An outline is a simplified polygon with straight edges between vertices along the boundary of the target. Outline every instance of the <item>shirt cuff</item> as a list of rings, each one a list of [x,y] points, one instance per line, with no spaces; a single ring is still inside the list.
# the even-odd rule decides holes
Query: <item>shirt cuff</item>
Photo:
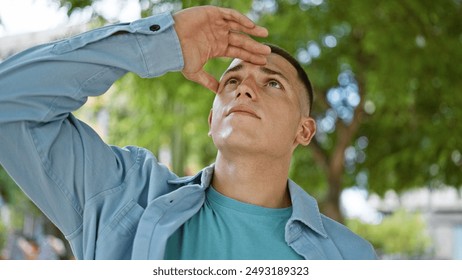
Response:
[[[174,21],[172,15],[169,13],[164,13],[153,16],[133,22],[132,25],[137,35],[137,39],[140,44],[140,47],[146,63],[147,71],[147,77],[152,77],[159,76],[168,71],[178,71],[184,68],[184,62],[180,42],[174,27]],[[164,67],[159,68],[159,64]]]

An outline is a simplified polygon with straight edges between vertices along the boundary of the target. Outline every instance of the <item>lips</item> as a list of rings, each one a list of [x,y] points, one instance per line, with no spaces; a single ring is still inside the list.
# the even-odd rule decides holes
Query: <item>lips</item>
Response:
[[[232,106],[227,112],[226,116],[228,116],[232,114],[237,114],[246,115],[250,117],[255,117],[253,118],[261,119],[254,109],[246,105],[235,105],[237,106]]]

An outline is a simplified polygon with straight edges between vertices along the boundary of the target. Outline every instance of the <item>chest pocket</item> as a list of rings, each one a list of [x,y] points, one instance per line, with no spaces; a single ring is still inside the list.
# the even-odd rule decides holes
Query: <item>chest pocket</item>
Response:
[[[98,259],[130,259],[132,254],[133,242],[139,221],[145,209],[134,201],[130,201],[120,210],[116,214],[110,224],[105,227],[100,234],[96,243],[95,258]]]

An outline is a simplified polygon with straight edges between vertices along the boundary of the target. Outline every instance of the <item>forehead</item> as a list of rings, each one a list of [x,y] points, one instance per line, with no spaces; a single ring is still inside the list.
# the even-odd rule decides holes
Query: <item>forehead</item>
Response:
[[[244,61],[240,59],[234,59],[230,64],[227,69],[222,75],[226,75],[228,71],[233,70],[231,69],[236,69],[236,66],[242,66],[241,68],[237,67],[238,71],[248,71],[252,72],[255,71],[259,71],[265,68],[278,72],[293,85],[298,81],[296,69],[285,59],[279,55],[272,53],[267,58],[267,64],[263,66],[257,65]]]

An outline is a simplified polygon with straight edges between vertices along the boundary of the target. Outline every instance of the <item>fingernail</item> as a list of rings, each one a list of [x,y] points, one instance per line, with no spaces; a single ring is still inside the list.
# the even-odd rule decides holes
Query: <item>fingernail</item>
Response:
[[[269,54],[271,53],[271,48],[269,46],[265,45],[266,49],[266,53]]]
[[[269,31],[264,27],[261,27],[263,30],[264,35],[262,36],[267,37],[269,35]]]

